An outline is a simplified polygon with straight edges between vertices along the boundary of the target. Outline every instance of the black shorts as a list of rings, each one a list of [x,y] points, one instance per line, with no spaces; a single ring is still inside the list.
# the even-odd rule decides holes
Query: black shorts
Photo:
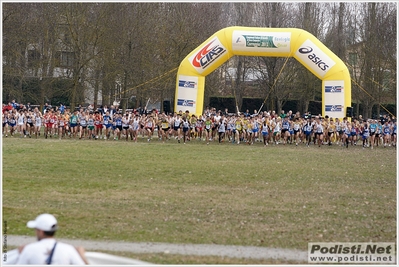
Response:
[[[190,128],[183,127],[183,132],[187,132],[189,129]]]
[[[337,132],[340,134],[338,135],[342,135],[343,133],[343,131],[341,130]]]
[[[328,132],[328,136],[331,137],[333,134],[333,132]]]
[[[169,127],[167,128],[163,128],[161,129],[165,132],[169,131],[170,128]]]
[[[320,135],[323,135],[322,131],[321,133],[317,132],[315,134],[316,137]]]
[[[179,126],[175,126],[172,128],[176,131],[181,128]]]
[[[129,128],[129,126],[124,126],[122,127],[124,130],[128,130]]]
[[[370,136],[374,136],[375,134],[375,132],[370,132]]]
[[[116,129],[120,129],[118,130],[122,131],[122,126],[116,126]]]
[[[286,131],[288,131],[288,129],[282,129],[281,132],[283,134],[285,134]]]
[[[299,130],[294,130],[294,135],[295,135],[299,132],[301,131]]]

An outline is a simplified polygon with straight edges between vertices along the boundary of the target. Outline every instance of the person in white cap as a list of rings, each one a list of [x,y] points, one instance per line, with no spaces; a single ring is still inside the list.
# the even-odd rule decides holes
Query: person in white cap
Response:
[[[54,237],[55,233],[58,228],[56,218],[50,214],[40,214],[35,220],[27,222],[27,227],[35,229],[38,241],[19,248],[20,253],[16,265],[24,265],[28,264],[45,265],[49,264],[58,265],[84,265],[88,263],[84,256],[85,250],[81,247],[75,248],[74,246],[59,242]]]

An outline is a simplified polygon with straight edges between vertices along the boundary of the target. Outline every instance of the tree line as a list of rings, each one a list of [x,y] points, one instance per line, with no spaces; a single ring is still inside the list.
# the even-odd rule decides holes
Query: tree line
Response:
[[[184,57],[215,32],[229,26],[267,27],[278,28],[300,28],[312,33],[347,64],[352,76],[352,100],[355,106],[364,105],[363,116],[370,117],[373,106],[380,108],[379,103],[396,103],[396,3],[363,3],[359,2],[349,3],[233,3],[176,3],[160,2],[144,3],[3,3],[3,101],[33,102],[42,105],[46,102],[62,102],[73,107],[85,103],[90,95],[96,104],[108,105],[120,100],[120,107],[131,105],[144,106],[148,98],[155,100],[174,99],[176,72],[172,71],[177,68]],[[268,109],[280,110],[287,100],[293,99],[298,100],[298,111],[308,110],[309,101],[321,100],[321,81],[294,59],[288,59],[282,71],[286,58],[246,57],[233,57],[216,71],[206,77],[205,107],[211,96],[234,95],[238,106],[242,109],[242,98],[249,95],[264,98]],[[246,82],[248,77],[255,69],[257,80],[251,83]]]

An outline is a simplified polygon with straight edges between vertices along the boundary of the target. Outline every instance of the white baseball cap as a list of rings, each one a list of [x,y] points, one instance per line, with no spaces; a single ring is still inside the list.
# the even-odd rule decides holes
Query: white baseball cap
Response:
[[[55,217],[53,215],[49,214],[42,214],[38,216],[37,216],[35,220],[34,221],[30,221],[27,223],[27,227],[29,228],[33,228],[38,229],[44,231],[53,231],[57,230],[57,221]]]

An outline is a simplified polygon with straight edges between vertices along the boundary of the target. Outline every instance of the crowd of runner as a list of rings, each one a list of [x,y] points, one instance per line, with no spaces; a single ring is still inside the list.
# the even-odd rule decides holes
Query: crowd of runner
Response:
[[[283,144],[330,146],[335,145],[346,147],[360,145],[364,147],[396,147],[397,131],[396,119],[385,115],[379,120],[358,118],[342,119],[317,116],[313,116],[308,113],[302,114],[283,111],[279,114],[273,111],[255,112],[251,115],[248,111],[237,114],[233,114],[212,108],[207,108],[202,115],[198,116],[181,111],[170,114],[160,113],[155,110],[150,112],[128,111],[123,113],[113,106],[109,108],[105,106],[95,110],[91,105],[86,108],[81,108],[72,112],[64,106],[54,108],[46,106],[42,112],[38,108],[20,104],[14,105],[14,101],[7,105],[3,104],[2,121],[2,130],[3,136],[37,138],[42,135],[46,138],[74,138],[100,140],[122,140],[136,142],[141,138],[149,142],[155,140],[161,142],[174,142],[186,144],[186,142],[196,140],[209,144],[210,142],[254,145],[257,141],[265,146]]]

